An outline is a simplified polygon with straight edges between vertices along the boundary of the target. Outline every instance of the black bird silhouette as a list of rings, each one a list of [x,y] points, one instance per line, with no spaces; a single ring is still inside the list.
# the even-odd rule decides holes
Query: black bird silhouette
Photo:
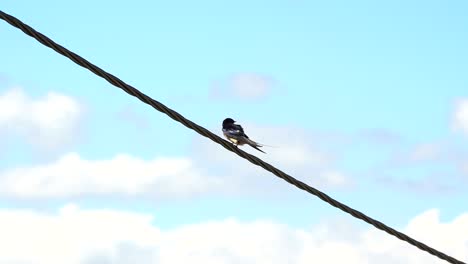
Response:
[[[259,149],[259,147],[263,147],[264,146],[252,140],[245,134],[243,129],[241,125],[240,125],[234,123],[237,122],[230,118],[226,118],[223,122],[222,125],[222,129],[224,136],[236,146],[241,145],[247,144],[261,152],[265,153],[266,154],[265,152]]]

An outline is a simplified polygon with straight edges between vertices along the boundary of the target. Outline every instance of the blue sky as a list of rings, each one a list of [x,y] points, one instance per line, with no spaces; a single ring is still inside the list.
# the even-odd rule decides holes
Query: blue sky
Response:
[[[429,209],[439,208],[441,220],[448,221],[466,212],[468,170],[461,169],[468,161],[468,131],[453,129],[458,101],[468,99],[468,50],[466,1],[394,1],[385,3],[372,1],[196,1],[151,1],[113,2],[84,0],[77,3],[46,0],[26,4],[16,1],[2,3],[1,10],[14,16],[56,41],[197,123],[221,135],[220,124],[225,117],[232,117],[244,126],[250,137],[278,148],[266,148],[267,155],[257,154],[299,179],[315,186],[348,205],[397,228],[404,226],[414,217]],[[6,208],[57,208],[70,201],[86,208],[105,208],[152,214],[162,229],[228,217],[249,220],[267,218],[303,229],[325,219],[352,218],[267,173],[261,172],[233,155],[220,156],[222,149],[42,45],[6,23],[0,23],[0,96],[19,86],[31,100],[38,100],[51,91],[68,96],[79,103],[82,114],[70,142],[53,149],[39,148],[19,134],[6,136],[0,143],[0,171],[53,163],[67,153],[74,152],[87,161],[109,160],[122,153],[148,161],[157,157],[193,159],[196,168],[215,179],[230,173],[238,174],[239,192],[209,191],[186,197],[149,198],[144,195],[131,197],[118,192],[102,193],[98,191],[76,196],[63,195],[25,199],[3,194],[0,206]],[[237,95],[233,82],[239,79],[266,83],[257,96]],[[311,158],[303,163],[287,160],[297,152],[281,155],[290,141],[303,146]],[[340,172],[350,185],[336,186],[314,174],[327,175],[332,170]],[[315,156],[326,157],[324,163],[313,167],[310,162]],[[227,93],[217,97],[212,94],[218,88]]]

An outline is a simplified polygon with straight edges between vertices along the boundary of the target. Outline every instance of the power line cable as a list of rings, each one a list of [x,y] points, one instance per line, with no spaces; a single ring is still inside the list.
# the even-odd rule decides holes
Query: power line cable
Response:
[[[123,90],[127,93],[135,97],[159,111],[167,115],[174,120],[193,130],[199,134],[221,145],[226,149],[233,152],[254,164],[261,167],[300,189],[316,196],[331,205],[349,214],[370,224],[379,229],[439,258],[455,264],[467,264],[410,237],[405,234],[398,231],[332,198],[326,194],[298,180],[256,157],[232,145],[232,144],[206,129],[187,119],[180,114],[161,103],[153,99],[109,73],[105,71],[73,52],[58,44],[46,36],[27,25],[18,19],[0,10],[0,18],[32,37],[44,45],[52,49],[71,60],[77,64],[89,70],[95,74],[103,78],[113,85]]]

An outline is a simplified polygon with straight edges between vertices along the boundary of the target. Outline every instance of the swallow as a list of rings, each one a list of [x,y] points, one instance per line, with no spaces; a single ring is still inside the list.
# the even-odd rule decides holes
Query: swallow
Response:
[[[266,154],[265,152],[259,149],[259,147],[263,147],[264,146],[252,140],[245,134],[243,129],[241,125],[235,124],[235,122],[237,122],[230,118],[227,118],[223,121],[222,126],[222,131],[225,137],[236,146],[241,145],[247,144],[261,152],[265,153]]]

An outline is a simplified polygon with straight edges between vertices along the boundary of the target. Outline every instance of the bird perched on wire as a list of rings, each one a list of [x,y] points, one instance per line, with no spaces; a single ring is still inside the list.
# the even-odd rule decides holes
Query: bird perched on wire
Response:
[[[235,124],[235,122],[237,122],[230,118],[226,118],[223,122],[222,125],[222,129],[224,136],[236,146],[241,145],[247,144],[261,152],[265,153],[266,154],[265,152],[259,149],[259,147],[263,147],[264,146],[252,140],[245,134],[243,129],[241,125]]]

